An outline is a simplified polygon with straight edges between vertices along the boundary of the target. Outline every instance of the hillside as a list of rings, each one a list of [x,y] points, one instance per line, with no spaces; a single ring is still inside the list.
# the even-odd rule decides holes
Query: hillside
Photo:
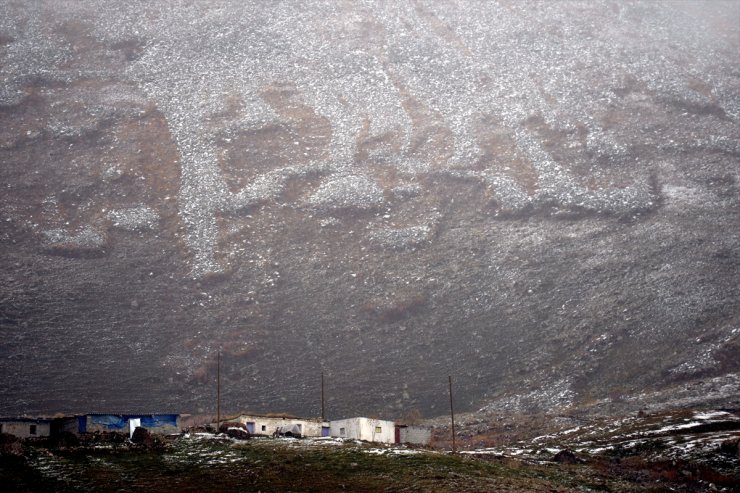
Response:
[[[738,435],[740,415],[719,411],[698,413],[686,412],[676,414],[646,415],[617,421],[607,420],[493,448],[471,448],[454,455],[448,450],[414,448],[403,445],[376,444],[340,438],[253,438],[239,441],[220,434],[199,433],[149,437],[149,445],[126,442],[123,434],[89,434],[67,443],[32,439],[21,442],[0,434],[0,481],[7,491],[137,491],[142,492],[197,491],[255,491],[458,492],[565,492],[578,491],[643,492],[735,492],[739,477]]]
[[[740,7],[737,3],[457,1],[368,2],[114,1],[0,1],[0,259],[0,414],[117,410],[213,412],[216,352],[222,349],[223,409],[319,414],[319,373],[325,372],[328,415],[436,416],[447,412],[447,375],[454,375],[456,404],[461,411],[530,412],[575,408],[612,413],[650,406],[711,404],[737,407],[740,394],[740,123]]]
[[[573,488],[608,485],[618,491],[639,491],[627,481],[582,468],[560,468],[555,464],[525,467],[424,450],[379,447],[353,442],[278,440],[257,439],[241,442],[197,436],[177,438],[171,445],[149,451],[127,446],[87,446],[82,448],[55,450],[27,448],[23,457],[6,456],[0,463],[0,479],[11,487],[10,492],[33,491],[75,492],[82,491],[194,492],[212,490],[227,492],[256,491],[273,492],[296,491],[329,492],[343,491],[370,492],[386,491],[393,492],[458,491],[485,492],[489,491],[566,492]]]

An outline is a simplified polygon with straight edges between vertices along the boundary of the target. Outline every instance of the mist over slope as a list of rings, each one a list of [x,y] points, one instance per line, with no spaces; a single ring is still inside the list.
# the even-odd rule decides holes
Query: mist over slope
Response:
[[[446,410],[446,376],[453,375],[460,409],[516,410],[645,404],[643,395],[684,404],[706,400],[736,404],[740,389],[740,124],[740,5],[734,2],[415,2],[67,1],[0,1],[0,247],[2,251],[0,277],[0,410],[1,414],[124,409],[208,412],[214,408],[216,350],[223,351],[223,408],[319,414],[319,373],[326,373],[329,417],[352,414],[401,416],[415,410],[431,417]]]

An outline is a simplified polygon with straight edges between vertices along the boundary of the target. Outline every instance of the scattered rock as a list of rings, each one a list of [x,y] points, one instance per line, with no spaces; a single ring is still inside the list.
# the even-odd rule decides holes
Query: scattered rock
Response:
[[[159,214],[150,208],[142,205],[142,206],[128,208],[109,211],[108,218],[112,221],[112,226],[129,231],[154,230],[158,226],[159,220]]]
[[[251,436],[248,431],[244,430],[240,428],[230,428],[225,431],[225,434],[231,438],[242,440],[248,440]]]
[[[422,244],[429,241],[433,229],[427,225],[421,225],[397,229],[381,229],[370,234],[370,240],[384,247],[399,250],[411,248]]]
[[[231,438],[242,440],[248,440],[251,436],[246,427],[243,423],[235,422],[226,422],[221,424],[219,428],[219,432],[225,434]]]
[[[154,444],[154,439],[151,433],[146,429],[142,427],[136,427],[132,436],[131,441],[135,444],[144,446],[148,448],[152,447]]]
[[[740,439],[736,438],[734,439],[729,439],[722,442],[719,447],[719,451],[724,454],[732,456],[740,457]]]
[[[555,462],[567,464],[577,464],[583,461],[577,457],[574,452],[568,449],[564,449],[559,452],[551,459]]]
[[[309,200],[310,204],[324,210],[358,209],[363,211],[380,205],[384,199],[383,192],[373,180],[364,176],[349,175],[331,179],[324,182]]]
[[[71,432],[65,431],[56,436],[52,438],[52,442],[55,447],[59,448],[63,448],[76,447],[80,445],[80,441],[77,435]]]
[[[13,435],[8,434],[4,433],[0,433],[0,456],[6,455],[23,456],[24,450],[21,440]]]

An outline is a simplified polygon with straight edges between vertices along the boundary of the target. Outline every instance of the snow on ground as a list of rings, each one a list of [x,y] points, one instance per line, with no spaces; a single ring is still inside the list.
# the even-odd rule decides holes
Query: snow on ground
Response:
[[[695,419],[704,420],[711,420],[715,418],[728,418],[732,416],[730,412],[724,411],[714,411],[710,412],[705,412],[695,413],[694,416]]]
[[[394,455],[398,456],[403,455],[417,455],[421,453],[429,453],[428,451],[422,450],[413,449],[393,448],[372,448],[368,449],[363,449],[365,453],[373,455]]]
[[[659,460],[692,459],[699,461],[723,461],[727,464],[740,466],[740,458],[721,455],[718,451],[724,442],[740,439],[740,413],[715,410],[694,413],[690,418],[681,413],[660,415],[651,415],[614,420],[605,420],[564,430],[507,446],[482,448],[463,452],[475,455],[498,455],[536,460],[549,459],[562,449],[570,449],[580,454],[595,455],[644,455],[651,459]]]
[[[327,121],[331,131],[328,155],[318,165],[332,174],[310,202],[329,211],[336,206],[369,207],[383,200],[379,189],[356,165],[359,137],[379,143],[365,153],[412,178],[428,174],[435,165],[410,153],[412,138],[418,122],[405,103],[411,98],[428,107],[452,135],[452,149],[435,167],[468,173],[484,154],[475,130],[483,117],[504,129],[517,155],[532,163],[540,185],[529,195],[517,181],[493,168],[471,174],[491,186],[493,195],[511,210],[555,205],[604,213],[622,213],[653,208],[657,202],[644,173],[622,187],[587,188],[545,148],[543,136],[525,124],[534,114],[555,131],[569,133],[576,163],[597,157],[619,161],[635,159],[634,147],[619,125],[616,129],[597,118],[620,106],[641,103],[621,94],[635,84],[650,92],[647,98],[675,100],[684,105],[718,104],[726,114],[736,117],[738,108],[731,79],[713,63],[702,62],[688,72],[678,53],[704,61],[707,50],[722,48],[702,30],[684,30],[694,19],[673,9],[638,2],[620,6],[619,29],[594,30],[583,36],[565,34],[611,11],[601,2],[566,9],[556,1],[514,11],[495,3],[432,4],[427,11],[411,4],[308,2],[299,6],[281,3],[224,2],[215,7],[197,2],[175,8],[143,1],[117,2],[91,0],[60,4],[59,22],[96,11],[90,31],[106,47],[139,41],[144,47],[119,76],[139,89],[112,96],[116,108],[144,97],[155,102],[166,118],[181,159],[182,183],[178,198],[196,275],[220,269],[216,260],[217,214],[243,202],[245,189],[254,200],[273,200],[282,183],[271,179],[264,190],[252,187],[267,175],[258,176],[242,191],[230,191],[219,165],[220,141],[229,142],[240,133],[282,124],[287,118],[264,91],[273,83],[290,84],[295,93],[291,104],[305,105]],[[76,48],[47,27],[41,17],[17,11],[0,25],[15,40],[5,48],[0,104],[13,105],[24,99],[24,82],[40,74],[63,81],[108,75],[105,70],[81,63],[71,70]],[[86,131],[59,121],[48,129],[63,136]],[[429,16],[445,19],[446,34],[440,36]],[[738,140],[719,134],[714,140],[736,148]],[[371,42],[361,36],[365,22],[373,25]],[[643,17],[650,27],[623,22],[629,17]],[[709,95],[695,79],[700,75],[708,81]],[[582,141],[574,137],[580,127],[588,137]],[[676,139],[666,139],[660,146],[678,146]],[[579,23],[574,23],[572,8],[578,11]],[[673,34],[675,44],[663,42]],[[238,110],[230,101],[240,101]]]

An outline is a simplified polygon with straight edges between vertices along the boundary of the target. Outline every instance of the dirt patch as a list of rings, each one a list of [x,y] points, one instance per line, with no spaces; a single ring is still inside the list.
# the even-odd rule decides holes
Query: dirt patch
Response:
[[[561,166],[571,172],[573,177],[582,185],[588,189],[593,190],[626,187],[633,183],[633,176],[621,172],[618,158],[607,156],[598,156],[586,149],[586,140],[588,136],[588,129],[582,124],[576,124],[573,129],[561,130],[552,128],[541,115],[534,115],[525,120],[525,127],[541,141],[543,149]],[[623,126],[626,118],[630,115],[629,111],[611,110],[605,118],[606,125]]]
[[[360,311],[364,314],[368,315],[384,323],[393,323],[414,315],[422,310],[427,303],[426,296],[422,293],[409,292],[397,294],[390,298],[383,298],[370,300],[363,304]]]
[[[234,137],[222,136],[218,143],[222,150],[220,164],[229,188],[235,193],[248,185],[255,177],[270,171],[284,167],[306,164],[327,159],[331,137],[331,126],[327,120],[301,101],[300,96],[294,85],[290,83],[275,83],[264,88],[261,94],[264,99],[281,118],[281,122],[271,123],[261,127],[238,132]],[[235,98],[228,103],[229,113],[237,114],[241,109],[241,104]],[[299,194],[294,186],[293,195]]]
[[[417,159],[423,162],[429,163],[436,167],[444,165],[452,156],[454,147],[454,135],[446,125],[443,116],[438,112],[433,110],[416,98],[412,96],[403,83],[391,73],[387,66],[385,71],[390,74],[392,80],[401,94],[403,107],[411,119],[413,129],[406,157]]]
[[[727,115],[723,108],[718,104],[710,101],[706,103],[702,102],[698,102],[675,98],[662,98],[662,101],[675,110],[701,116],[713,116],[721,120],[730,122],[731,120]]]
[[[371,121],[366,115],[356,139],[356,152],[354,158],[355,162],[360,163],[367,162],[374,155],[386,155],[389,153],[393,155],[399,155],[401,150],[401,143],[399,139],[400,132],[387,132],[377,135],[370,135]]]
[[[62,68],[71,69],[81,65],[87,65],[90,56],[98,58],[105,47],[93,36],[93,28],[89,23],[79,19],[71,20],[65,21],[56,26],[55,32],[63,37],[67,42],[72,52],[72,57],[62,65]]]
[[[127,172],[145,178],[147,188],[149,192],[147,202],[162,202],[166,205],[172,205],[175,201],[163,201],[165,197],[174,198],[179,188],[180,177],[179,154],[172,139],[165,117],[157,108],[150,104],[139,118],[122,120],[113,130],[120,145],[116,162]]]
[[[297,136],[288,125],[272,124],[271,125],[252,130],[242,131],[228,145],[228,149],[221,166],[224,171],[227,182],[232,191],[236,192],[248,185],[255,177],[266,172],[293,164],[299,156],[299,151],[296,144]]]
[[[483,156],[477,164],[478,168],[482,170],[489,169],[498,174],[510,177],[525,189],[530,196],[534,195],[538,188],[538,175],[532,163],[521,156],[518,150],[510,129],[497,124],[494,117],[489,116],[480,120],[475,127],[475,132],[479,145],[483,151]]]
[[[144,45],[142,41],[138,39],[132,38],[114,43],[109,47],[113,50],[120,52],[122,59],[129,62],[139,59],[144,50]]]

